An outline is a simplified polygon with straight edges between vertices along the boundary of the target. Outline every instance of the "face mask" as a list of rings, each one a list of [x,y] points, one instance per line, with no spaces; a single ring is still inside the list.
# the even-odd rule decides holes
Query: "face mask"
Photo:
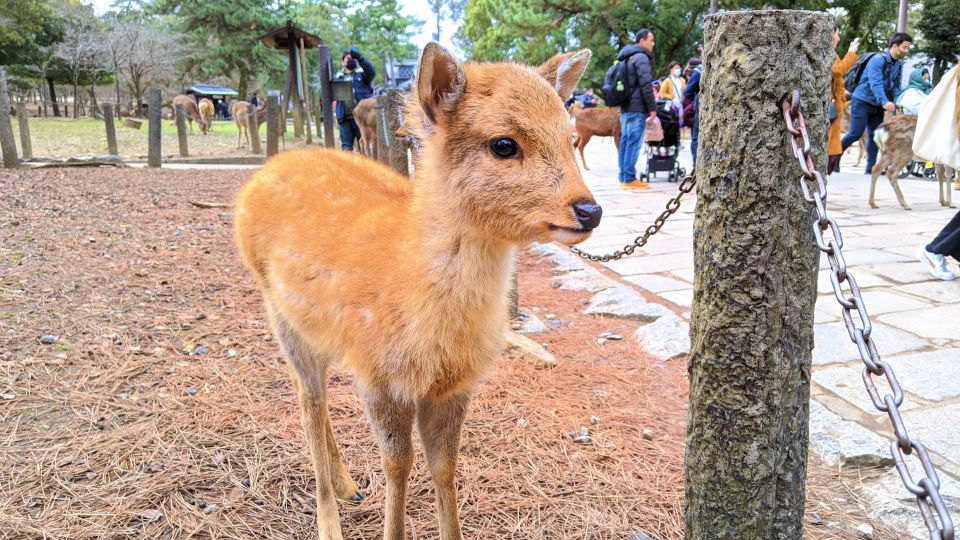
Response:
[[[357,61],[353,59],[351,59],[346,62],[346,68],[349,70],[355,70],[357,67]]]
[[[672,75],[676,77],[680,75],[681,71],[679,68],[675,68],[672,72]]]

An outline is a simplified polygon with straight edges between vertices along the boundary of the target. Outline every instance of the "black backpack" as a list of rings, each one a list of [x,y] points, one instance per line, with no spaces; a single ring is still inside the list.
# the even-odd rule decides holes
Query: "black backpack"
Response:
[[[607,71],[602,88],[603,95],[606,106],[611,107],[624,106],[629,102],[630,94],[630,90],[627,73],[627,63],[629,57],[621,61],[614,63]]]
[[[844,84],[845,88],[848,93],[853,93],[859,83],[869,61],[876,55],[881,53],[875,52],[870,52],[860,57],[847,73],[844,77]]]

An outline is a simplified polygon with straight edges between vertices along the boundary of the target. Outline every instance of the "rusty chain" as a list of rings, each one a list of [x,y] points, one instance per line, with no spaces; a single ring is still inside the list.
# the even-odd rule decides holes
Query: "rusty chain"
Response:
[[[613,253],[600,256],[587,253],[575,247],[571,247],[571,251],[583,258],[596,262],[606,262],[612,260],[618,260],[624,256],[632,255],[636,249],[643,247],[651,236],[659,232],[667,219],[679,209],[682,196],[692,191],[696,184],[696,177],[695,172],[684,178],[678,187],[679,193],[668,201],[665,210],[657,217],[653,223],[647,227],[644,233],[636,238],[633,243]]]
[[[862,377],[868,393],[875,407],[889,416],[896,439],[891,442],[890,450],[897,470],[906,489],[915,496],[922,515],[932,540],[954,540],[954,528],[951,517],[939,491],[940,483],[936,468],[924,446],[908,434],[899,409],[904,397],[900,384],[891,366],[881,358],[871,337],[872,325],[855,278],[848,270],[842,252],[843,242],[840,229],[836,221],[828,216],[826,209],[827,189],[824,179],[816,169],[810,154],[810,143],[803,116],[800,110],[800,91],[794,89],[790,100],[783,101],[782,108],[787,131],[791,137],[791,147],[803,173],[800,179],[803,198],[816,208],[818,219],[812,224],[818,249],[826,254],[831,269],[830,280],[837,300],[842,308],[843,320],[850,338],[857,346],[864,365]],[[918,482],[913,479],[906,463],[907,456],[915,455],[919,461],[924,475]],[[872,377],[883,377],[891,390],[881,397]],[[848,283],[849,296],[844,292],[843,283]],[[856,311],[860,326],[856,322],[851,311]],[[812,192],[808,182],[816,184],[816,190]],[[829,230],[829,238],[823,235]]]

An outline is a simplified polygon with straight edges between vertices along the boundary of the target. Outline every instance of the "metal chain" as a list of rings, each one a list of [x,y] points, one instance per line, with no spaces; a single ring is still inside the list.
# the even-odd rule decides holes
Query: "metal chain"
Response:
[[[601,256],[589,254],[575,247],[571,247],[571,251],[583,258],[596,262],[605,262],[622,258],[633,254],[635,250],[645,245],[650,237],[659,232],[667,219],[679,209],[682,196],[692,191],[696,184],[696,176],[695,172],[683,179],[678,187],[679,193],[667,202],[665,210],[657,217],[653,223],[647,227],[644,233],[636,238],[633,243],[613,253]]]
[[[940,483],[936,468],[924,446],[908,435],[899,408],[905,397],[891,366],[881,359],[871,336],[872,325],[855,278],[847,268],[842,252],[843,242],[840,229],[836,221],[828,217],[826,209],[827,188],[823,177],[816,169],[810,154],[810,143],[804,119],[800,109],[800,91],[794,89],[790,100],[785,100],[782,105],[784,119],[791,138],[791,146],[803,172],[800,182],[804,200],[815,206],[818,218],[813,224],[817,247],[827,255],[831,270],[830,279],[837,300],[842,308],[843,320],[850,338],[857,346],[864,365],[862,377],[868,393],[875,407],[889,416],[896,438],[891,444],[890,449],[896,468],[906,489],[915,496],[922,515],[932,540],[954,540],[953,522],[939,491]],[[906,457],[916,455],[925,476],[916,482],[906,466]],[[886,380],[890,390],[881,397],[872,377],[882,377]],[[816,183],[816,190],[812,192],[807,182]],[[843,283],[848,283],[849,295],[844,292]],[[857,311],[858,326],[851,312]],[[829,238],[823,234],[830,230]]]

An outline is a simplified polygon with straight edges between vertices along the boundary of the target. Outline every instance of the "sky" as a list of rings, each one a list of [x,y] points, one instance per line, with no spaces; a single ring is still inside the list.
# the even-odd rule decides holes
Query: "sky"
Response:
[[[432,31],[436,25],[435,19],[432,14],[427,0],[398,0],[404,14],[414,16],[425,22],[422,32],[414,36],[413,41],[417,46],[421,48],[432,39]],[[451,38],[457,26],[445,20],[441,30],[441,44],[458,53],[462,52],[452,42]],[[92,4],[97,14],[102,14],[110,9],[113,0],[87,0]]]

